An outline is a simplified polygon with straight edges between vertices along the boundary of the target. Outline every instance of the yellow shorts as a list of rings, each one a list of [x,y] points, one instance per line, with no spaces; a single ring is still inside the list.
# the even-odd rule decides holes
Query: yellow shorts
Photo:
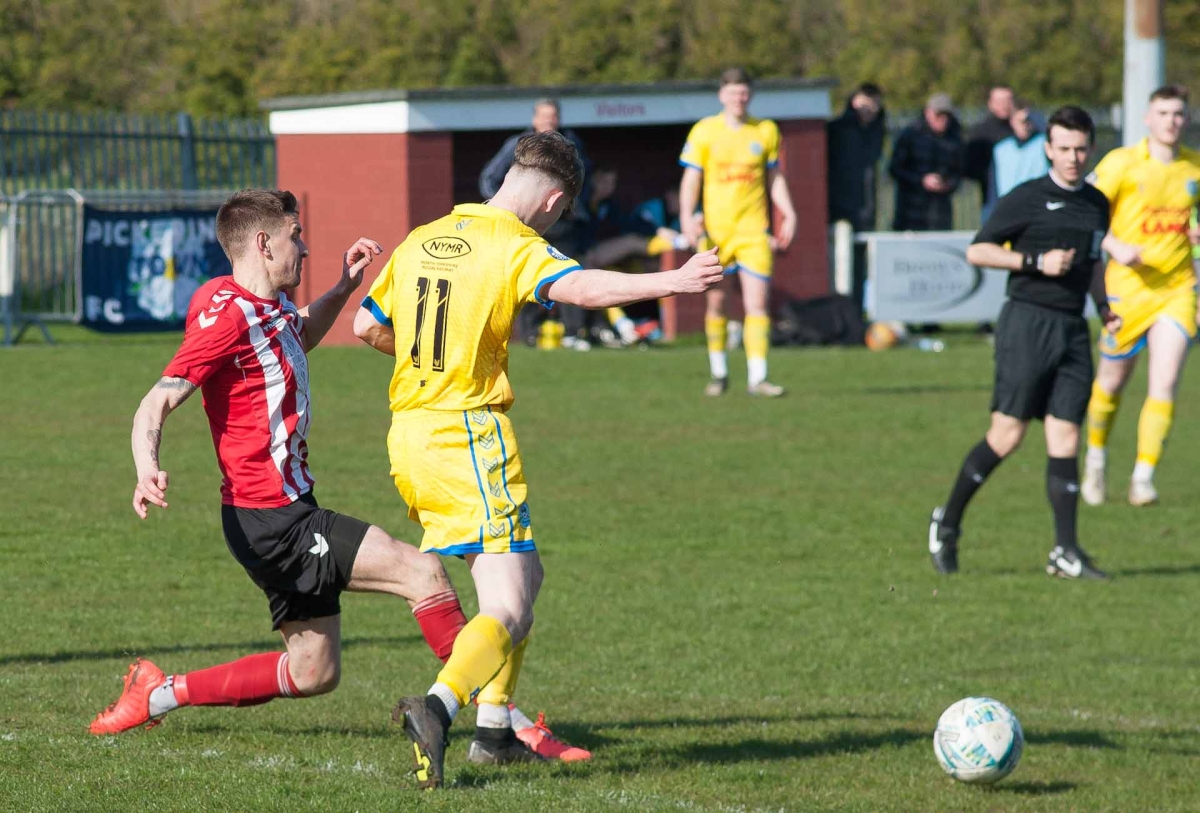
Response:
[[[1117,278],[1108,289],[1109,306],[1122,320],[1121,329],[1114,335],[1106,330],[1102,332],[1099,347],[1102,355],[1111,359],[1132,358],[1146,346],[1148,330],[1158,321],[1164,320],[1176,326],[1190,341],[1196,337],[1197,294],[1193,287],[1151,288],[1134,280]]]
[[[715,245],[719,246],[718,257],[719,261],[725,268],[726,274],[745,273],[764,280],[770,280],[773,270],[773,254],[770,247],[770,236],[765,232],[745,232],[734,234],[722,239],[705,236],[698,247],[700,251],[708,250]]]
[[[399,493],[409,507],[409,516],[425,528],[420,551],[449,555],[535,551],[526,494],[527,490],[514,431],[508,416],[486,407],[480,410],[460,411],[413,410],[394,414],[387,441],[392,474]]]

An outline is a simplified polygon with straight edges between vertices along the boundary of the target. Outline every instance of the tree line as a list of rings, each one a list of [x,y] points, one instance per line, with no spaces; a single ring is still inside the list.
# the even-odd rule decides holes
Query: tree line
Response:
[[[933,90],[949,92],[962,107],[978,107],[989,84],[1005,82],[1042,107],[1073,100],[1095,108],[1121,100],[1123,1],[1115,0],[691,0],[265,0],[0,0],[0,98],[8,107],[81,111],[165,112],[183,110],[198,116],[256,116],[261,99],[285,95],[440,86],[565,84],[711,78],[731,64],[741,64],[760,77],[820,76],[834,79],[842,93],[865,79],[881,84],[892,109],[916,109]],[[1200,2],[1167,2],[1168,79],[1189,84],[1200,97]]]

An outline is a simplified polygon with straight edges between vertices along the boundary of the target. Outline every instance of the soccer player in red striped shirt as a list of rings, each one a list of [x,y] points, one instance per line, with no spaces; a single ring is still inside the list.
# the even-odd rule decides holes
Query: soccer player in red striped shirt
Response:
[[[306,697],[333,691],[340,678],[340,593],[344,590],[387,593],[407,599],[433,651],[444,661],[466,619],[439,559],[395,539],[377,527],[317,505],[306,445],[312,410],[306,354],[319,343],[362,280],[362,272],[383,249],[373,241],[360,238],[345,254],[341,279],[323,297],[299,309],[284,292],[298,285],[307,249],[302,239],[295,196],[286,191],[246,190],[233,195],[217,213],[217,237],[232,264],[233,275],[213,279],[198,290],[191,301],[182,346],[141,403],[134,418],[132,444],[138,479],[131,504],[144,520],[151,504],[167,509],[168,473],[160,468],[159,453],[163,423],[196,389],[201,389],[222,475],[222,525],[229,550],[268,598],[274,628],[282,633],[287,651],[257,654],[199,671],[168,675],[144,658],[129,666],[120,698],[91,722],[91,734],[110,734],[157,723],[166,713],[185,705],[253,706],[280,697]]]

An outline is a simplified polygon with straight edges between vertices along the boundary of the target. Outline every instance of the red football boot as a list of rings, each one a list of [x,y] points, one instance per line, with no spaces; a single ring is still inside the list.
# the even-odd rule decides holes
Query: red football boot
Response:
[[[150,693],[167,681],[167,676],[155,665],[146,659],[139,659],[131,664],[124,680],[124,688],[119,698],[104,711],[98,714],[88,729],[94,736],[120,733],[144,725],[148,728],[158,725],[162,718],[152,720],[149,711]]]
[[[566,743],[554,736],[550,729],[544,724],[545,717],[544,712],[539,712],[536,722],[532,726],[515,731],[516,736],[533,752],[547,759],[557,759],[565,762],[584,761],[591,758],[591,751]]]

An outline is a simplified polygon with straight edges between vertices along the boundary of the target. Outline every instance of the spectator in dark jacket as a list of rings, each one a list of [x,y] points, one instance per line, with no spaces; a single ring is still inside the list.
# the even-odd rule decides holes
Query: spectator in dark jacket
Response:
[[[843,115],[827,123],[829,212],[831,221],[848,220],[855,231],[867,231],[875,229],[877,174],[878,166],[882,156],[886,125],[881,89],[873,83],[864,83],[849,97]]]
[[[952,229],[952,213],[951,196],[961,183],[964,163],[964,150],[960,125],[954,114],[952,101],[948,95],[939,92],[930,97],[921,119],[908,127],[897,138],[889,167],[890,174],[896,181],[896,202],[893,229],[920,231]]]
[[[966,153],[966,177],[973,179],[980,185],[982,203],[987,203],[994,147],[1001,141],[1013,135],[1013,129],[1010,122],[1014,112],[1014,93],[1010,87],[1000,84],[990,88],[987,101],[987,115],[985,119],[971,128],[968,134]]]

